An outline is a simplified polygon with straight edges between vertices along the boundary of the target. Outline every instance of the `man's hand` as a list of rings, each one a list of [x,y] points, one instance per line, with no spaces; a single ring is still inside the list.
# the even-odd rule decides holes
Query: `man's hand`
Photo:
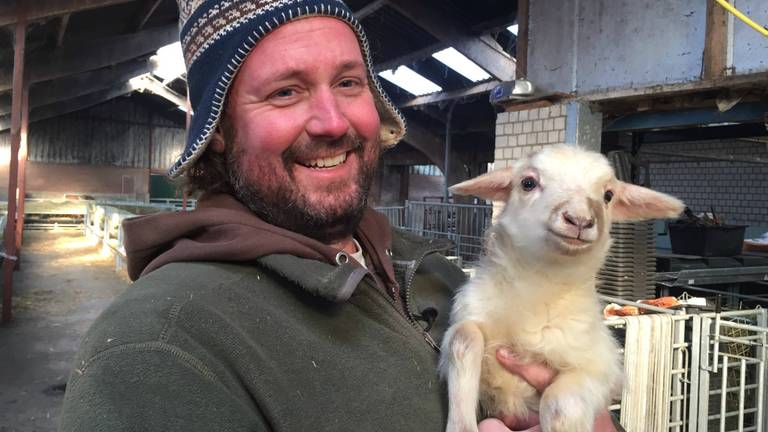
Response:
[[[542,364],[521,362],[510,349],[503,347],[497,350],[496,355],[498,362],[508,371],[521,377],[539,392],[543,392],[556,376],[556,372]],[[537,413],[533,412],[526,419],[512,418],[490,418],[482,421],[478,426],[480,432],[541,432]],[[594,432],[617,432],[607,410],[598,414],[593,428]]]

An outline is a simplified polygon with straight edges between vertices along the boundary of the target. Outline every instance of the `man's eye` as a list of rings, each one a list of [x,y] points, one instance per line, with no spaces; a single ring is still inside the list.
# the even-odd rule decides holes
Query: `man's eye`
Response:
[[[353,79],[344,79],[346,80],[342,80],[339,84],[339,87],[348,88],[352,88],[357,86],[360,85],[360,81]]]
[[[295,91],[292,89],[288,88],[286,89],[282,89],[277,91],[272,94],[272,97],[281,98],[287,98],[295,95]]]

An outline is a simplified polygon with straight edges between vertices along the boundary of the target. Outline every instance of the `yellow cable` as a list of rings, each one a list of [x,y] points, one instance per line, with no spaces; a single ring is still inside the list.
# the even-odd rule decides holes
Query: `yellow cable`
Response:
[[[765,28],[756,23],[733,6],[726,0],[714,0],[724,8],[733,14],[745,23],[753,28],[764,36],[768,37],[768,29]]]

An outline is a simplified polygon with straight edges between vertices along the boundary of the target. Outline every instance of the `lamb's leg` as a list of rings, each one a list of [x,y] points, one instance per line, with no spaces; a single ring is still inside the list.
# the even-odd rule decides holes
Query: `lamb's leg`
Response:
[[[552,432],[591,432],[596,414],[600,410],[605,408],[612,383],[608,383],[598,378],[579,371],[562,371],[555,380],[543,393],[540,405],[540,419],[543,431]]]
[[[477,432],[477,413],[482,362],[484,350],[484,336],[476,323],[471,321],[465,321],[456,324],[451,327],[445,337],[441,362],[441,368],[448,384],[449,412],[446,432]]]

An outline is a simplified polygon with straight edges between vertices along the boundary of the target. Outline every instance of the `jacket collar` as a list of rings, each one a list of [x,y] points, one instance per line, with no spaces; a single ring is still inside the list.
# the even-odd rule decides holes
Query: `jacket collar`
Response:
[[[348,300],[367,274],[373,276],[372,272],[351,261],[334,265],[318,260],[302,258],[287,254],[273,254],[261,257],[257,260],[260,264],[300,287],[307,292],[333,302],[340,303]],[[393,261],[417,261],[429,252],[448,250],[453,243],[446,239],[428,239],[412,234],[400,229],[392,229],[392,236],[391,259],[387,258],[385,264],[391,268]],[[378,272],[379,276],[383,278],[388,277]]]

